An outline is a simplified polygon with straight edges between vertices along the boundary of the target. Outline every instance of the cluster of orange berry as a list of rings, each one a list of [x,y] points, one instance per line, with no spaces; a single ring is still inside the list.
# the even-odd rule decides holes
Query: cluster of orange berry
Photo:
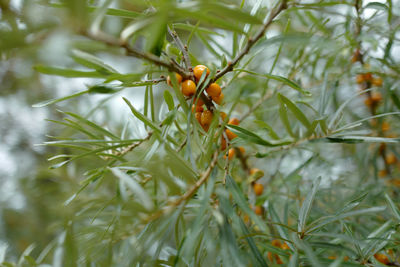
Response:
[[[290,248],[286,242],[282,243],[281,242],[280,240],[276,239],[271,241],[272,246],[285,250],[289,250]],[[283,262],[279,256],[278,255],[271,252],[268,252],[267,256],[270,262],[276,262],[276,264],[283,264]]]
[[[382,263],[386,265],[387,265],[391,262],[390,261],[387,255],[386,255],[382,253],[376,253],[375,255],[374,253],[374,258],[381,263]]]
[[[386,145],[387,144],[383,143],[379,146],[379,154],[383,157],[384,161],[385,164],[387,168],[383,169],[378,172],[378,176],[383,178],[384,177],[388,175],[388,171],[387,171],[390,167],[388,166],[392,166],[398,162],[396,155],[392,152],[386,153]]]
[[[257,168],[253,168],[251,169],[250,170],[250,174],[254,180],[252,182],[252,188],[254,193],[257,197],[262,195],[264,191],[264,187],[263,184],[259,183],[258,180],[262,177],[264,176],[264,172],[261,170]],[[258,215],[262,215],[264,211],[263,207],[259,205],[256,205],[254,208],[254,212]]]
[[[189,99],[196,95],[197,89],[197,85],[205,70],[206,72],[206,76],[210,75],[210,70],[206,66],[202,65],[198,65],[193,68],[193,74],[195,81],[188,79],[183,81],[182,76],[178,74],[175,74],[177,80],[180,85],[182,94]],[[205,110],[203,107],[205,102],[199,98],[194,99],[194,103],[192,107],[192,112],[195,113],[195,117],[201,125],[205,131],[207,131],[212,121],[213,116],[213,112],[210,110]],[[220,86],[216,83],[211,83],[205,91],[210,99],[216,104],[221,105],[223,101],[224,97]],[[167,83],[171,86],[171,81],[169,75],[167,78]]]
[[[369,73],[358,74],[356,77],[356,82],[362,86],[361,88],[363,89],[367,89],[373,86],[379,87],[382,86],[383,82],[382,78],[379,77],[375,78],[373,77],[372,73],[368,72]],[[380,92],[375,91],[370,93],[365,101],[365,105],[372,109],[375,109],[379,104],[382,100],[382,96]]]
[[[230,141],[236,138],[238,136],[230,130],[229,129],[225,129],[225,136],[223,134],[221,137],[221,147],[220,145],[221,150],[225,150],[227,146],[227,144],[226,137],[229,141]],[[228,151],[228,159],[231,160],[235,157],[236,153],[236,148],[230,148]],[[235,118],[231,118],[230,120],[229,118],[228,124],[235,125],[239,125],[240,122],[239,119]],[[239,147],[238,149],[242,155],[246,152],[245,151],[244,147]],[[226,120],[226,116],[228,116],[223,112],[221,112],[221,116],[224,122]],[[226,155],[224,157],[226,160]]]

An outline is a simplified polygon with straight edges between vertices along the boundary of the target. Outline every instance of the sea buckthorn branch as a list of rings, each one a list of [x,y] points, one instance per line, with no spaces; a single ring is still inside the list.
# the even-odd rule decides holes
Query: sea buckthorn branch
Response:
[[[397,157],[392,153],[387,153],[386,143],[381,143],[378,149],[379,156],[381,157],[384,163],[384,169],[378,171],[378,177],[384,177],[390,175],[391,171],[391,166],[397,162]],[[383,83],[382,77],[375,78],[371,72],[366,73],[362,73],[357,75],[356,80],[359,85],[361,90],[365,90],[370,89],[372,86],[381,87]],[[366,106],[368,107],[372,115],[376,115],[376,110],[382,100],[382,96],[380,92],[373,91],[369,90],[367,93],[367,98],[365,101]],[[362,30],[362,21],[361,16],[362,0],[357,0],[354,5],[357,13],[357,19],[355,29],[355,35],[357,39],[360,35]],[[363,68],[366,68],[366,65],[364,61],[364,56],[361,51],[361,40],[358,40],[357,44],[357,48],[354,53],[351,59],[352,63],[360,62]],[[385,120],[379,126],[380,129],[378,129],[379,135],[383,135],[389,130],[390,126]],[[374,120],[371,121],[371,126],[376,127],[378,123]]]
[[[245,46],[239,54],[231,61],[220,71],[215,75],[214,79],[211,80],[210,83],[214,82],[223,76],[227,73],[232,71],[235,66],[244,56],[248,54],[250,50],[257,41],[263,37],[267,29],[272,23],[277,16],[284,10],[287,8],[287,0],[283,0],[279,5],[278,7],[272,10],[272,12],[265,23],[263,25],[261,29],[252,37],[248,38],[248,40]]]
[[[140,51],[130,46],[127,42],[120,39],[115,38],[102,32],[92,33],[87,31],[82,33],[85,36],[93,40],[99,41],[108,45],[111,46],[124,48],[127,55],[146,60],[153,63],[153,64],[167,68],[170,72],[175,72],[181,75],[182,77],[187,78],[191,77],[191,73],[184,70],[181,66],[177,65],[172,62],[167,62],[161,59],[155,55],[150,53]]]
[[[175,30],[173,32],[168,26],[167,28],[169,33],[178,47],[181,51],[183,56],[183,60],[188,71],[190,72],[192,71],[192,67],[189,55],[188,54],[188,50],[187,46],[183,44],[181,40],[177,34]]]
[[[128,153],[140,145],[144,142],[150,139],[153,133],[152,132],[148,132],[148,135],[143,139],[130,145],[126,147],[122,150],[115,153],[112,153],[116,156],[122,156]]]

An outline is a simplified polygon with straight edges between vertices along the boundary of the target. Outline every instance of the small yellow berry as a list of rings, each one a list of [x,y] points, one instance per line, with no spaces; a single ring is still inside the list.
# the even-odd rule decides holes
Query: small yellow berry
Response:
[[[259,196],[262,195],[264,188],[264,186],[262,184],[258,183],[254,183],[253,188],[255,195]]]
[[[176,73],[175,72],[176,79],[179,85],[181,83],[183,78],[182,77],[180,74]],[[167,84],[170,86],[172,86],[172,84],[169,74],[167,77]]]
[[[385,162],[389,165],[393,164],[397,162],[397,159],[394,153],[388,153],[390,154],[386,155],[385,160]]]
[[[224,97],[224,95],[222,92],[219,96],[213,97],[212,98],[212,99],[216,104],[221,105],[223,101]]]
[[[229,124],[235,125],[239,125],[240,122],[238,118],[231,118],[228,123]]]
[[[202,65],[198,65],[196,66],[195,66],[193,70],[194,76],[195,76],[197,80],[201,80],[200,79],[205,69],[207,72],[206,76],[207,75],[209,75],[210,71],[206,66]]]
[[[383,82],[383,79],[379,77],[378,78],[374,78],[372,79],[372,83],[373,85],[378,87],[382,86]]]
[[[193,96],[196,92],[196,84],[191,80],[186,80],[182,82],[181,86],[181,90],[184,95],[189,97]]]
[[[386,265],[390,263],[389,259],[385,254],[381,253],[377,253],[375,254],[374,255],[375,259],[380,262]]]
[[[237,135],[228,129],[225,130],[226,136],[227,136],[229,140],[231,140],[237,137]]]
[[[207,94],[212,97],[218,97],[221,93],[221,87],[216,83],[212,83],[206,90]]]

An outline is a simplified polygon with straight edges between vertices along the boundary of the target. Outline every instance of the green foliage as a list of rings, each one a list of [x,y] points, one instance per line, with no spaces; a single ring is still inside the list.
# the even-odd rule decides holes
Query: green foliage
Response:
[[[382,266],[374,255],[385,254],[393,266],[399,264],[400,174],[398,137],[400,106],[398,85],[399,63],[392,48],[400,44],[396,36],[399,1],[376,2],[350,1],[177,1],[173,0],[143,1],[116,0],[112,1],[68,1],[32,3],[28,5],[46,10],[48,24],[29,24],[30,14],[14,12],[5,1],[1,2],[2,22],[11,27],[0,29],[1,36],[12,36],[0,40],[0,55],[9,59],[21,55],[37,42],[56,32],[64,32],[69,39],[67,61],[54,67],[46,62],[35,62],[33,69],[39,77],[60,76],[66,84],[74,78],[88,78],[86,86],[49,100],[42,99],[32,107],[48,109],[52,115],[53,132],[45,143],[50,163],[44,175],[39,175],[25,188],[27,199],[38,199],[32,192],[44,192],[46,203],[31,201],[32,211],[44,210],[42,226],[48,232],[36,241],[32,237],[24,247],[7,251],[0,246],[0,266],[120,266]],[[183,96],[175,72],[197,83],[196,99]],[[197,120],[191,109],[200,102],[214,115],[207,125]],[[204,93],[211,81],[219,84],[225,97],[221,105]],[[203,64],[209,68],[210,75],[203,74],[197,82],[192,75],[189,60],[193,66]],[[374,78],[356,83],[356,75],[371,73]],[[263,191],[258,195],[253,188],[255,183],[263,184]],[[16,243],[20,237],[10,236],[1,239]],[[95,104],[89,108],[76,108],[74,102],[84,106],[90,102]],[[261,169],[265,175],[253,175],[251,168]],[[220,111],[229,115],[225,121],[220,118]],[[239,118],[240,126],[234,123],[228,118]],[[18,28],[16,21],[23,22],[26,28]],[[221,139],[227,141],[227,149],[223,148]],[[229,133],[238,137],[225,140]],[[394,162],[389,162],[388,155],[394,156]],[[236,155],[229,159],[230,150]]]

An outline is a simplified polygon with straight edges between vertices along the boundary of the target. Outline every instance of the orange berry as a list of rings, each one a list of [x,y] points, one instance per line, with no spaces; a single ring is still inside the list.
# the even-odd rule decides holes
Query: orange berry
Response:
[[[275,239],[271,241],[272,246],[278,247],[282,247],[280,246],[282,245],[280,240],[279,239]]]
[[[329,256],[328,259],[335,260],[336,258],[336,256],[332,255],[333,256]]]
[[[196,112],[195,115],[196,120],[201,124],[201,122],[202,112]]]
[[[193,114],[195,112],[202,112],[204,110],[202,106],[198,106],[192,105],[192,110]]]
[[[195,66],[193,70],[194,75],[198,81],[201,77],[205,69],[206,71],[207,69],[207,75],[209,75],[210,71],[206,66],[202,65],[199,65]]]
[[[207,94],[212,97],[218,97],[221,93],[221,87],[216,83],[212,83],[206,90]]]
[[[399,187],[400,187],[400,179],[392,179],[391,182],[394,186]]]
[[[276,263],[279,264],[283,264],[283,262],[279,256],[277,255],[275,255]]]
[[[204,105],[204,101],[200,98],[202,97],[198,98],[195,98],[193,102],[194,103],[198,106],[203,106]]]
[[[255,205],[254,210],[257,215],[262,215],[263,213],[263,207],[261,206],[256,206]]]
[[[213,97],[212,98],[212,99],[216,104],[221,105],[221,102],[222,104],[224,98],[224,94],[222,92],[219,96]]]
[[[262,184],[258,183],[254,183],[253,187],[254,193],[258,196],[262,195],[264,188],[264,186]]]
[[[360,84],[364,82],[364,75],[362,74],[358,74],[356,77],[356,81],[359,85]]]
[[[383,170],[379,170],[378,175],[378,176],[382,178],[386,176],[387,176],[388,173],[387,172],[384,168]]]
[[[364,102],[366,106],[371,107],[373,104],[372,98],[367,98],[367,100],[366,98]]]
[[[343,259],[345,260],[343,261],[348,261],[349,259],[348,255],[347,257],[346,255]]]
[[[254,174],[258,173],[262,174],[263,177],[264,173],[262,170],[261,170],[257,168],[254,168],[250,169],[250,175],[254,175]]]
[[[289,250],[290,248],[286,242],[285,242],[281,245],[281,249],[285,250]]]
[[[371,100],[372,100],[374,104],[380,102],[382,99],[382,94],[379,92],[372,92],[371,96]]]
[[[232,148],[230,150],[229,148],[228,155],[228,159],[231,160],[234,158],[235,154],[235,150],[236,149]]]
[[[385,160],[385,162],[389,165],[396,163],[397,159],[394,153],[388,153],[390,154],[386,155]]]
[[[201,118],[201,125],[204,126],[209,126],[211,124],[213,116],[213,114],[210,110],[206,110],[202,113]]]
[[[239,146],[239,150],[242,155],[246,154],[245,153],[245,148],[241,146],[240,148]]]
[[[228,160],[232,160],[234,158],[235,154],[235,150],[236,149],[232,148],[228,150],[228,155]],[[224,159],[226,159],[227,157],[226,155],[224,155]]]
[[[193,96],[196,92],[196,84],[191,80],[186,80],[182,82],[181,86],[181,90],[184,95],[189,97]]]
[[[181,83],[183,78],[182,77],[180,74],[176,73],[175,72],[176,79],[179,85]],[[172,84],[169,74],[167,77],[167,84],[170,86],[172,86]]]
[[[228,124],[237,125],[239,125],[240,122],[239,119],[235,118],[231,118],[228,122]]]
[[[376,253],[375,255],[374,253],[374,258],[378,261],[386,265],[390,263],[389,259],[385,254],[381,253]]]
[[[272,262],[273,262],[273,254],[270,252],[268,252],[267,255],[268,260]]]
[[[361,58],[361,54],[359,49],[356,49],[353,54],[352,59],[351,57],[351,62],[354,63],[360,60]]]
[[[373,78],[372,74],[369,72],[370,73],[365,73],[364,76],[364,80],[368,82],[371,82]]]
[[[208,125],[201,125],[204,131],[208,132],[210,126]]]
[[[384,152],[386,148],[386,144],[385,143],[381,143],[379,147],[379,153],[382,155]]]
[[[378,78],[374,78],[372,79],[372,83],[373,85],[378,87],[382,86],[383,82],[383,79],[379,77]]]
[[[229,140],[231,140],[237,137],[237,135],[228,129],[225,130],[226,136],[227,136]]]
[[[389,130],[390,128],[390,124],[388,122],[384,121],[381,126],[382,131],[385,132]]]
[[[221,148],[220,146],[221,150],[225,150],[227,146],[227,143],[224,137],[222,135],[221,138]]]
[[[225,121],[225,120],[227,116],[228,115],[224,112],[220,112],[220,115],[223,121]]]

